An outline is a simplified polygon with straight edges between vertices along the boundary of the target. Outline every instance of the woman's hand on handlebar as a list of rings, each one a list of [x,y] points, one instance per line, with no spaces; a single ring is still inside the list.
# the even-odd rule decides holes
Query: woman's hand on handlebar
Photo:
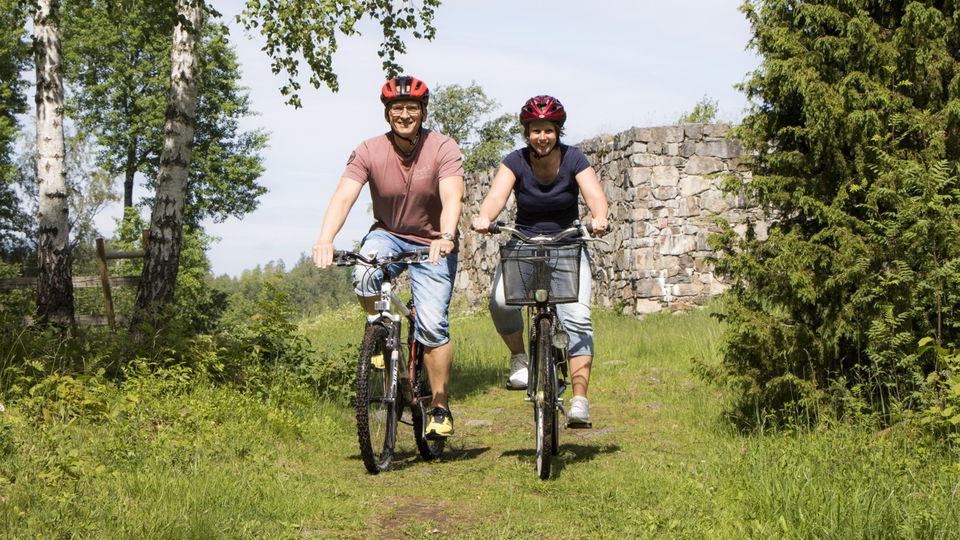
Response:
[[[474,231],[484,233],[488,233],[491,222],[490,220],[483,216],[477,215],[479,216],[474,217],[472,221],[471,227]]]
[[[609,225],[608,218],[604,216],[605,217],[593,217],[589,227],[590,233],[596,235],[601,236],[609,230]]]

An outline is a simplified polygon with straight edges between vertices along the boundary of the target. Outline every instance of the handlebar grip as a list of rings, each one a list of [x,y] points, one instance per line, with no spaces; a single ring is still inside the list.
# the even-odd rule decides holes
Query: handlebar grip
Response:
[[[501,227],[505,225],[505,223],[501,221],[491,222],[488,228],[488,232],[492,234],[496,234],[501,232]]]

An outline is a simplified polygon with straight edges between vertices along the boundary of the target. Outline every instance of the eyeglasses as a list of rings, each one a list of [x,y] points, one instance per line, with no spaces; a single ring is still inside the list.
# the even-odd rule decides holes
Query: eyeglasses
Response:
[[[405,110],[406,112],[412,116],[419,114],[421,112],[421,108],[419,104],[395,104],[390,106],[389,110],[391,115],[400,117]]]

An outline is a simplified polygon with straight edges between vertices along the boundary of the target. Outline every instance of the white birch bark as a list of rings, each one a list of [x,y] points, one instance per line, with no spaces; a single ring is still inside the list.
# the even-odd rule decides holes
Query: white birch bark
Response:
[[[37,288],[37,315],[40,320],[73,326],[74,318],[71,260],[69,246],[69,216],[67,196],[64,131],[63,126],[64,98],[59,20],[59,0],[36,0],[34,17],[34,39],[36,74],[37,174],[39,189],[38,222],[39,228],[38,251],[39,276]]]
[[[171,57],[171,83],[169,91],[164,134],[147,250],[136,304],[137,312],[133,322],[136,333],[141,322],[148,322],[155,326],[161,326],[162,311],[173,301],[180,256],[187,183],[193,141],[197,100],[198,60],[198,44],[203,12],[203,0],[177,0],[177,10],[180,20],[174,29]]]

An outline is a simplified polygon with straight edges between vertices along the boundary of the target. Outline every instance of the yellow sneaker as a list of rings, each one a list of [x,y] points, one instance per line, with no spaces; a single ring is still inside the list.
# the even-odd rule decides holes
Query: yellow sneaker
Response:
[[[379,353],[370,357],[370,361],[374,368],[379,369],[384,369],[385,365],[384,357],[383,353]]]
[[[428,414],[430,420],[425,430],[425,437],[428,439],[441,439],[454,434],[454,430],[452,413],[447,409],[439,407],[434,407]]]

